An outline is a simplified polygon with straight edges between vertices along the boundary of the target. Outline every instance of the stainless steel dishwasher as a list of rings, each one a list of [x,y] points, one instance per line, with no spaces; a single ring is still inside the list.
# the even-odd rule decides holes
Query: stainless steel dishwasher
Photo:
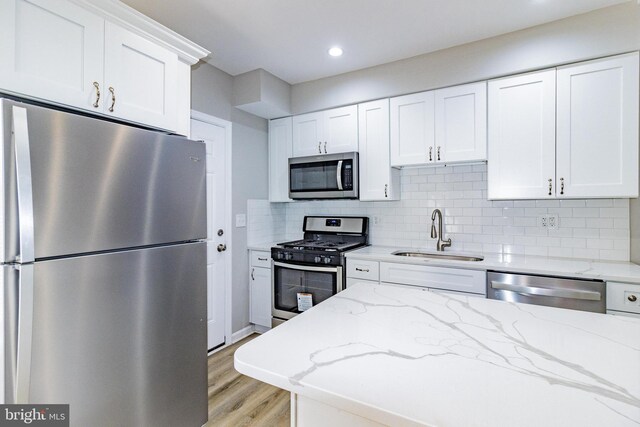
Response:
[[[515,302],[602,313],[606,313],[606,293],[605,282],[597,280],[574,279],[555,277],[496,272],[488,271],[487,276],[487,298]]]

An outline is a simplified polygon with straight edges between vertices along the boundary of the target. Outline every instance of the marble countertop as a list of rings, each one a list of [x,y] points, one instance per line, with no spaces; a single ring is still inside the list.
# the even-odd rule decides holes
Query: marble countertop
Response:
[[[278,387],[389,425],[478,426],[637,426],[640,422],[640,320],[622,317],[467,297],[407,287],[359,283],[242,346],[235,354],[235,368],[242,373]]]
[[[443,253],[454,254],[481,255],[485,257],[483,261],[462,261],[396,256],[391,253],[398,250],[433,252],[414,248],[404,248],[380,246],[370,246],[345,253],[348,259],[374,260],[378,261],[461,268],[480,270],[491,270],[581,278],[615,281],[640,284],[640,266],[629,262],[601,261],[536,256],[488,254],[473,254],[451,251],[447,251]]]

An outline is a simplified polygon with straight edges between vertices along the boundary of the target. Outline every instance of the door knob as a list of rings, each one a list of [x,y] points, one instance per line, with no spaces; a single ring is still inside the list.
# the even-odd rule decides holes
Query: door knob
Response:
[[[220,252],[226,251],[226,244],[219,244],[217,247],[217,251]]]
[[[224,233],[225,232],[221,229],[220,228],[217,232],[218,237],[219,236],[222,236]]]

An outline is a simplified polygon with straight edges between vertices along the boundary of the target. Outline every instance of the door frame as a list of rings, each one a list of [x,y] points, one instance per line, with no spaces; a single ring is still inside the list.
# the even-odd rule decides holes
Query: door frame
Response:
[[[226,216],[224,226],[227,231],[228,238],[227,247],[227,256],[225,260],[225,276],[224,280],[225,298],[225,323],[224,327],[225,333],[225,346],[232,343],[232,257],[233,247],[232,238],[233,234],[232,221],[232,195],[231,191],[232,187],[232,122],[212,116],[192,109],[190,115],[190,121],[195,120],[225,128],[225,170],[227,175],[225,193]]]

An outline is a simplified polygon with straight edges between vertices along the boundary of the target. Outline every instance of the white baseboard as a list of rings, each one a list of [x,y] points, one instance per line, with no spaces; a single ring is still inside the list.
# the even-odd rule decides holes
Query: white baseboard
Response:
[[[237,342],[247,337],[255,332],[254,327],[254,325],[252,324],[232,334],[231,337],[229,344],[232,344]]]

